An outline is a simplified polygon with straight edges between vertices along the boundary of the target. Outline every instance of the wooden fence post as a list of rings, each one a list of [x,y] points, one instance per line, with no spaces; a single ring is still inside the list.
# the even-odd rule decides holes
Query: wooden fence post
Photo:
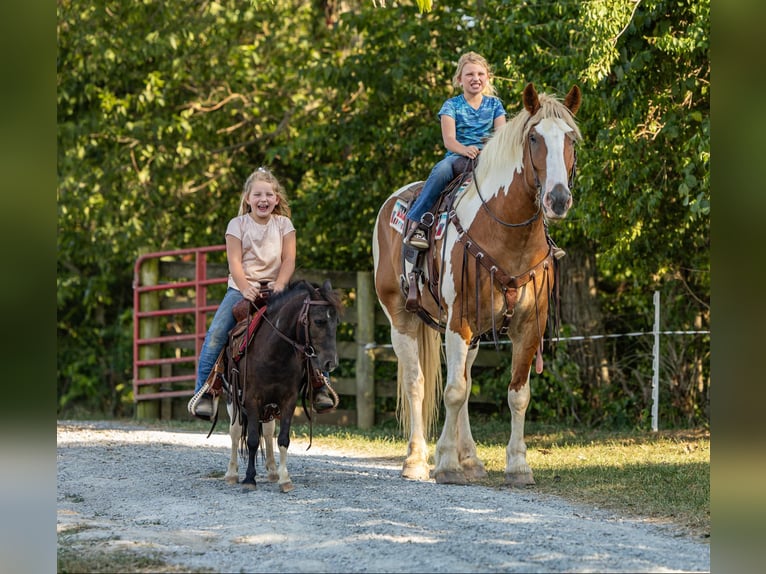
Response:
[[[361,429],[369,429],[373,427],[375,422],[375,392],[374,385],[375,381],[374,372],[375,360],[373,351],[366,348],[368,344],[374,342],[375,310],[375,296],[372,271],[361,271],[356,273],[356,301],[358,317],[356,332],[357,355],[356,360],[356,394],[357,426]]]
[[[146,259],[142,264],[140,270],[141,278],[141,285],[156,285],[159,280],[159,259]],[[158,419],[160,415],[160,402],[156,400],[136,401],[136,419]],[[160,336],[160,322],[157,317],[140,319],[139,330],[141,338],[153,338]],[[140,307],[142,311],[159,310],[160,295],[157,290],[140,294]],[[142,345],[139,350],[139,358],[143,360],[158,359],[160,355],[160,344],[155,345]],[[156,366],[139,368],[139,380],[151,378],[158,378],[161,370]],[[139,394],[157,392],[158,388],[155,384],[138,387]]]

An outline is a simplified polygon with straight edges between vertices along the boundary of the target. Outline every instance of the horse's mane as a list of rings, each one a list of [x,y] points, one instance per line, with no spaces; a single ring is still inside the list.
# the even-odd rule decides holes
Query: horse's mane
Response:
[[[339,314],[342,310],[342,303],[338,294],[333,290],[312,283],[306,280],[299,280],[290,283],[284,290],[269,297],[267,305],[270,311],[274,312],[283,307],[285,303],[292,300],[299,294],[307,294],[312,295],[318,292],[321,298],[327,301],[335,308]]]
[[[560,118],[572,129],[571,135],[577,142],[582,136],[573,116],[569,109],[557,97],[540,92],[539,97],[540,108],[533,116],[524,108],[509,121],[498,129],[489,140],[480,154],[480,160],[477,167],[478,176],[480,180],[489,173],[503,166],[514,165],[520,167],[522,163],[523,145],[531,126],[546,118]]]

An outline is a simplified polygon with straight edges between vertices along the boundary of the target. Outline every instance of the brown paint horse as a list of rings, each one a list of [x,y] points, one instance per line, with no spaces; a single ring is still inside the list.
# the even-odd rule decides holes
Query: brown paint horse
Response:
[[[407,280],[410,269],[402,260],[412,258],[402,246],[402,208],[423,184],[419,182],[403,187],[389,197],[379,211],[373,238],[376,293],[391,324],[391,338],[398,361],[399,415],[409,441],[401,476],[413,479],[433,478],[440,483],[464,483],[487,476],[484,465],[478,458],[469,423],[468,402],[471,386],[471,372],[481,334],[508,334],[513,344],[511,378],[508,389],[508,403],[512,414],[511,433],[506,452],[505,478],[508,485],[534,484],[533,473],[527,463],[524,436],[525,413],[530,400],[529,373],[536,352],[538,373],[542,371],[542,336],[547,325],[549,295],[553,286],[553,258],[545,229],[545,219],[563,219],[572,205],[571,182],[575,166],[575,142],[582,137],[573,117],[581,104],[581,91],[574,85],[562,101],[545,94],[538,94],[530,82],[523,91],[524,109],[494,134],[481,153],[470,184],[456,194],[442,231],[432,228],[432,246],[417,284]],[[441,329],[445,335],[447,378],[442,397],[446,411],[443,429],[436,445],[433,473],[429,474],[427,436],[436,418],[441,387]],[[430,326],[416,314],[405,309],[409,284],[418,286],[421,308],[431,317]]]

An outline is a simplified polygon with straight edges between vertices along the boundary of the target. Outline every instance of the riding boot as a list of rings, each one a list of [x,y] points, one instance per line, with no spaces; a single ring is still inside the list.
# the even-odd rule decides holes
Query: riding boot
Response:
[[[311,374],[311,383],[313,396],[312,403],[313,410],[319,414],[327,412],[333,409],[337,406],[337,394],[333,393],[336,398],[331,397],[329,383],[329,374],[315,369]]]
[[[417,221],[409,221],[409,226],[404,237],[403,242],[407,245],[420,250],[428,249],[429,243],[425,231]]]
[[[189,413],[196,417],[208,421],[212,419],[217,414],[219,398],[222,393],[225,356],[225,349],[223,349],[219,355],[213,368],[206,381],[190,400],[187,406]]]
[[[545,233],[547,241],[551,248],[553,257],[558,261],[566,255],[566,251],[558,247],[550,235],[549,236],[547,225],[545,225]]]
[[[313,408],[318,414],[334,408],[335,404],[329,393],[327,386],[323,385],[322,387],[314,391]]]

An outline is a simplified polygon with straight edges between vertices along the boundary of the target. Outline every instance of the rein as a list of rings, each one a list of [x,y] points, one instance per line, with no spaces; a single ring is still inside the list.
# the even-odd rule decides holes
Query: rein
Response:
[[[308,319],[308,312],[311,306],[331,306],[330,302],[323,300],[312,300],[307,293],[298,316],[298,320],[296,326],[296,339],[300,336],[300,327],[303,326],[305,344],[301,344],[296,340],[291,338],[278,329],[266,315],[263,316],[263,320],[270,325],[277,335],[290,344],[295,349],[297,353],[304,355],[307,360],[316,357],[316,353],[310,342],[310,337]]]

